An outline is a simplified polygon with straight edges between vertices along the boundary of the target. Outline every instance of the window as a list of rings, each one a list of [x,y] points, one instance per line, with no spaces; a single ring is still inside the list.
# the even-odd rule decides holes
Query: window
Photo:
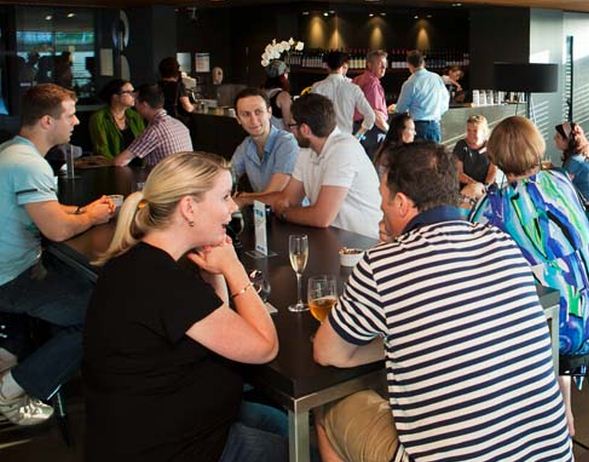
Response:
[[[62,7],[38,7],[24,6],[16,8],[16,74],[21,94],[31,86],[39,83],[52,82],[76,91],[80,99],[91,96],[94,92],[95,44],[94,12],[90,10]]]

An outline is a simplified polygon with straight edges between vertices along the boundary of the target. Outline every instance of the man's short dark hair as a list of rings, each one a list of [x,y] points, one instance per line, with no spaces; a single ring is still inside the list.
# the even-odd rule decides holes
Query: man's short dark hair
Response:
[[[180,70],[180,65],[175,57],[166,57],[160,61],[159,66],[158,65],[160,76],[163,78],[177,78],[180,73],[179,68]]]
[[[137,101],[146,103],[153,109],[158,109],[163,108],[164,104],[164,96],[163,92],[161,88],[158,84],[142,84],[137,90]]]
[[[343,66],[343,65],[349,61],[349,56],[347,53],[339,51],[331,51],[325,55],[324,60],[330,70],[336,70]]]
[[[63,112],[62,102],[69,100],[77,101],[76,94],[72,91],[55,84],[49,83],[32,86],[24,95],[22,100],[21,117],[21,124],[24,126],[32,126],[45,115],[49,115],[54,118],[59,118]]]
[[[294,101],[291,107],[292,116],[295,122],[299,125],[303,123],[307,124],[314,135],[323,138],[329,136],[336,126],[336,118],[333,104],[329,98],[315,93],[309,93],[300,97]]]
[[[382,164],[386,170],[386,181],[391,194],[401,192],[411,199],[420,212],[442,205],[458,206],[459,200],[459,190],[458,177],[454,159],[444,146],[429,142],[416,142],[394,148],[387,148],[383,153]]]
[[[234,102],[234,107],[237,111],[237,104],[239,100],[247,97],[258,96],[263,99],[265,103],[267,108],[271,108],[271,104],[267,94],[263,89],[253,88],[254,87],[249,87],[240,91],[236,96]]]
[[[418,50],[412,50],[407,53],[407,57],[406,59],[407,63],[417,68],[422,67],[424,64],[424,57],[422,53]]]

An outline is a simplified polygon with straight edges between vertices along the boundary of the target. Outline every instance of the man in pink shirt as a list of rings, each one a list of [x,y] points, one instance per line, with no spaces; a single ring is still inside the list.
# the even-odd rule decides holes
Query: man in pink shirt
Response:
[[[365,139],[362,143],[369,156],[372,157],[376,149],[386,134],[389,128],[388,121],[388,114],[385,93],[380,80],[385,74],[387,67],[387,53],[382,50],[372,50],[367,54],[366,65],[367,69],[352,81],[362,89],[365,96],[376,115],[375,125],[366,135]],[[362,122],[362,116],[356,111],[354,118],[355,123]]]

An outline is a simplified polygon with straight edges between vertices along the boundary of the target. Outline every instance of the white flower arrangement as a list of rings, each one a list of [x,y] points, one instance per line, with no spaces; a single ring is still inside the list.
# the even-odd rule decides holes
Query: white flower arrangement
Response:
[[[261,56],[261,65],[266,68],[272,60],[276,59],[280,59],[283,53],[288,53],[292,50],[298,51],[302,51],[304,48],[304,42],[300,41],[296,41],[291,37],[288,41],[284,41],[278,42],[274,38],[265,48],[264,52]]]

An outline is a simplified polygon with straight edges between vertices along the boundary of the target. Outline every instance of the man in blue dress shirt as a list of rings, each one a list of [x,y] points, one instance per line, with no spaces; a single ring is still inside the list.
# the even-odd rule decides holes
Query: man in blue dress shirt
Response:
[[[441,77],[437,74],[426,69],[423,55],[417,50],[408,52],[407,59],[408,69],[412,75],[403,83],[395,110],[399,113],[408,112],[415,122],[416,139],[432,140],[438,143],[442,140],[441,133],[440,120],[442,116],[449,108],[449,94]]]
[[[295,137],[290,133],[271,126],[271,106],[266,93],[262,90],[254,88],[246,88],[237,95],[235,102],[235,106],[237,121],[249,135],[236,149],[232,158],[232,169],[237,180],[246,173],[253,191],[237,193],[235,199],[240,207],[251,203],[261,195],[271,192],[282,191],[289,181],[297,158],[299,149]]]

